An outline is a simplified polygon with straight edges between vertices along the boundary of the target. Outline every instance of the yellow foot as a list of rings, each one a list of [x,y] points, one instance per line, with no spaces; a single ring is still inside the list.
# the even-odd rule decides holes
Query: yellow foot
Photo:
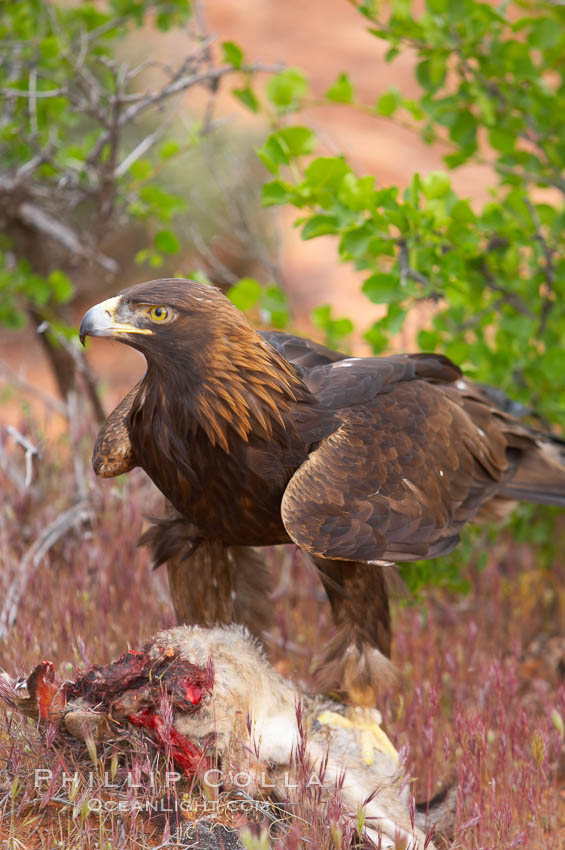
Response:
[[[374,758],[374,749],[391,757],[398,763],[398,754],[391,741],[381,727],[382,717],[377,709],[361,706],[348,706],[344,715],[329,711],[322,712],[317,719],[321,724],[336,728],[352,728],[357,730],[359,734],[359,741],[363,762],[367,765],[373,764]]]

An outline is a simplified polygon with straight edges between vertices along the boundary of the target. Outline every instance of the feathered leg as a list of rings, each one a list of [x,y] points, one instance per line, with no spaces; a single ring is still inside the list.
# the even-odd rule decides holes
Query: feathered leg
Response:
[[[178,624],[209,626],[220,624],[242,623],[257,637],[270,625],[270,610],[269,596],[271,589],[270,575],[262,559],[253,548],[238,546],[228,546],[219,540],[203,540],[196,535],[194,528],[168,505],[167,515],[154,521],[138,542],[149,546],[156,567],[166,562],[171,599]]]
[[[228,546],[217,540],[205,540],[186,560],[175,555],[167,561],[167,568],[170,593],[178,624],[196,624],[206,626],[235,623],[244,624],[250,632],[258,637],[269,627],[271,606],[268,599],[271,587],[269,574],[260,556],[251,548]]]
[[[376,708],[378,696],[396,680],[396,672],[390,660],[391,640],[391,623],[388,593],[383,567],[356,562],[335,561],[315,557],[311,558],[319,570],[331,605],[337,632],[318,658],[318,678],[322,687],[327,691],[337,687],[344,691],[351,705],[348,720],[360,730],[361,744],[367,763],[371,763],[373,748],[396,755],[393,745],[380,727],[382,719]],[[327,722],[331,725],[338,718],[328,717]]]
[[[312,560],[319,571],[331,605],[337,631],[319,658],[319,679],[325,689],[340,687],[347,692],[354,704],[374,705],[377,695],[394,682],[395,676],[393,665],[390,661],[391,641],[391,623],[389,601],[385,578],[382,566],[359,563],[324,559],[313,555]]]

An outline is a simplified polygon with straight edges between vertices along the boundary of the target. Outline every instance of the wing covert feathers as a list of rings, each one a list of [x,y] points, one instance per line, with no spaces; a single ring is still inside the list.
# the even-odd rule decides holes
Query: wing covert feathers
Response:
[[[494,408],[464,380],[443,384],[439,379],[445,364],[440,363],[429,381],[395,375],[396,381],[381,382],[381,392],[372,401],[340,411],[341,425],[316,447],[290,480],[282,501],[282,518],[289,537],[311,554],[327,558],[366,561],[384,560],[399,561],[434,557],[449,552],[456,544],[463,524],[474,519],[479,510],[497,497],[565,504],[565,467],[555,462],[560,453],[512,417]],[[362,378],[365,367],[352,363],[351,376],[359,369]]]
[[[97,436],[93,450],[92,463],[95,473],[102,478],[114,477],[120,474],[127,473],[137,465],[130,440],[127,423],[127,417],[140,388],[140,382],[138,382],[110,414],[106,419]]]

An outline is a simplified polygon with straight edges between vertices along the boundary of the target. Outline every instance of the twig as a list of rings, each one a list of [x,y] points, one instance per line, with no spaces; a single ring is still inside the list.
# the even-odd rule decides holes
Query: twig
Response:
[[[73,389],[68,395],[67,400],[69,411],[69,427],[72,451],[74,475],[76,491],[81,500],[86,501],[88,496],[87,479],[84,466],[83,457],[78,449],[78,445],[80,436],[79,431],[79,420],[78,397],[77,392]]]
[[[27,489],[31,483],[33,472],[33,457],[39,458],[39,449],[29,439],[13,426],[7,424],[6,430],[18,445],[19,445],[25,450],[25,469],[24,488]]]
[[[68,95],[68,90],[65,88],[52,89],[47,91],[31,91],[8,88],[4,88],[0,90],[0,95],[7,98],[13,98],[20,97],[27,98],[31,100],[58,97]]]
[[[229,74],[238,73],[239,69],[235,69],[231,66],[225,66],[220,68],[214,68],[184,76],[177,76],[169,83],[157,91],[133,96],[137,100],[121,113],[118,124],[121,127],[133,121],[150,108],[187,89],[197,85],[218,80]],[[284,69],[284,65],[265,65],[257,63],[241,69],[248,73],[256,72],[277,73]],[[101,151],[110,139],[112,131],[108,130],[99,137],[95,147],[95,151]],[[89,160],[93,157],[92,151]]]
[[[25,483],[24,476],[14,461],[9,453],[0,442],[0,468],[20,493],[25,489]],[[3,525],[1,514],[0,516],[0,525]]]
[[[26,393],[35,397],[52,410],[63,417],[68,418],[68,411],[66,405],[60,400],[28,382],[16,373],[4,362],[0,361],[0,374],[4,376],[6,382],[12,384],[19,389]]]
[[[200,0],[193,0],[193,14],[197,29],[201,42],[202,55],[206,64],[206,67],[209,71],[213,66],[212,55],[210,47],[213,39],[206,37],[206,28],[204,15]],[[207,102],[205,112],[202,128],[202,135],[207,135],[211,128],[219,87],[219,79],[212,83],[210,90],[210,95]]]
[[[401,240],[398,242],[399,250],[398,260],[401,274],[401,282],[404,283],[407,278],[415,281],[426,287],[430,286],[430,280],[410,266],[408,260],[408,248],[405,240]]]
[[[59,331],[47,321],[45,319],[37,328],[38,333],[43,334],[49,331],[70,356],[74,364],[76,370],[83,378],[85,382],[88,395],[96,417],[99,422],[103,422],[106,418],[106,414],[99,396],[96,381],[82,352]],[[70,409],[67,419],[71,420]]]
[[[555,250],[551,248],[543,233],[541,222],[536,209],[530,198],[526,196],[524,200],[530,212],[535,228],[535,238],[540,244],[545,260],[545,266],[543,268],[547,289],[547,293],[544,297],[540,317],[537,334],[540,338],[544,334],[549,316],[556,302],[555,293],[556,273],[555,275],[554,260]]]
[[[199,230],[191,224],[189,224],[189,231],[193,242],[199,253],[209,262],[209,268],[222,278],[228,285],[234,285],[239,279],[239,275],[235,274],[227,265],[220,260],[216,252],[209,247]]]
[[[19,569],[12,583],[8,589],[0,615],[0,640],[5,639],[16,621],[21,601],[30,580],[33,574],[51,548],[66,534],[72,529],[85,523],[91,519],[92,512],[90,504],[84,499],[62,513],[51,523],[47,526],[28,550],[21,561]]]
[[[484,279],[486,286],[492,291],[501,295],[501,302],[505,303],[522,315],[531,319],[535,316],[533,313],[518,294],[508,289],[497,282],[493,274],[489,268],[485,257],[483,257],[479,267]]]
[[[28,105],[29,109],[30,127],[31,133],[34,138],[37,134],[38,129],[37,108],[37,69],[31,68],[29,75],[29,87],[30,97]]]
[[[69,227],[51,216],[38,206],[25,201],[19,206],[18,216],[23,223],[64,246],[69,252],[75,255],[91,259],[111,274],[116,274],[119,268],[118,264],[114,259],[96,251],[92,251],[82,244],[73,230]]]
[[[47,162],[50,162],[53,151],[53,146],[50,142],[44,149],[37,152],[33,158],[18,168],[15,173],[15,181],[16,185],[21,182],[24,178],[29,176],[33,172],[41,165]]]
[[[157,129],[142,140],[114,170],[114,177],[119,178],[123,176],[131,166],[134,163],[149,150],[164,130],[164,125],[160,125]]]

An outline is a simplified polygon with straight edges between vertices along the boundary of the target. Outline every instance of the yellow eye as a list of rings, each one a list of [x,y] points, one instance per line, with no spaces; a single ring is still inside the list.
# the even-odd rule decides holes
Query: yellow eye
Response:
[[[158,322],[162,322],[166,321],[169,317],[169,311],[167,307],[159,305],[160,306],[153,306],[148,309],[146,313],[153,321]]]

